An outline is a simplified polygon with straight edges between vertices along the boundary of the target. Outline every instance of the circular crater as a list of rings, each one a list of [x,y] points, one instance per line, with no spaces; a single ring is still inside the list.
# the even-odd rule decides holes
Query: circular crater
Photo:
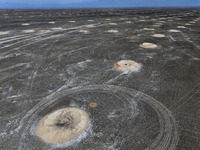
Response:
[[[122,60],[114,64],[114,68],[121,71],[133,71],[140,67],[140,66],[137,62],[130,60]]]
[[[22,128],[19,134],[20,138],[18,146],[18,149],[27,149],[31,147],[33,149],[66,149],[70,150],[77,149],[116,149],[125,150],[129,149],[134,150],[142,149],[155,150],[174,150],[178,142],[177,127],[176,122],[171,112],[162,104],[153,98],[138,91],[119,86],[105,85],[94,86],[77,87],[72,89],[64,89],[48,96],[30,110],[21,122]],[[38,133],[39,127],[44,133],[44,129],[57,130],[58,135],[63,131],[70,130],[76,126],[75,123],[80,121],[80,116],[85,116],[84,128],[81,128],[80,132],[74,137],[70,137],[71,132],[65,134],[69,140],[62,144],[53,144],[54,141],[50,143],[46,142],[38,137]],[[95,107],[91,107],[91,103],[99,104]],[[72,122],[76,115],[77,121]],[[72,110],[76,110],[74,114],[72,116]],[[45,123],[51,126],[44,127]],[[87,120],[90,123],[87,125]],[[86,116],[90,117],[88,120]],[[60,136],[57,137],[59,140]],[[57,135],[52,136],[56,137]]]
[[[71,141],[72,140],[76,138],[87,129],[89,123],[89,119],[87,114],[83,111],[81,109],[75,108],[64,108],[55,111],[45,116],[39,123],[36,130],[37,134],[40,138],[46,142],[52,143],[54,144],[58,144]]]

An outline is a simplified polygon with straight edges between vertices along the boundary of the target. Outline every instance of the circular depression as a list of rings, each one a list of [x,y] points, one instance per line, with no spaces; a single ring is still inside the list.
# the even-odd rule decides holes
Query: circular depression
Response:
[[[54,147],[62,149],[66,148],[71,149],[119,149],[123,150],[132,149],[172,150],[175,149],[178,139],[176,122],[172,114],[166,107],[156,100],[149,96],[137,91],[123,87],[108,85],[100,85],[96,86],[79,87],[71,89],[64,89],[51,95],[44,99],[32,109],[28,113],[24,118],[21,123],[24,128],[22,130],[19,148],[30,148],[28,147],[36,148],[41,147],[46,149]],[[39,121],[48,114],[55,111],[67,107],[72,107],[80,109],[87,113],[90,119],[90,124],[86,131],[77,138],[67,143],[56,146],[45,142],[36,136],[36,127]],[[90,107],[90,103],[97,103],[96,107]]]

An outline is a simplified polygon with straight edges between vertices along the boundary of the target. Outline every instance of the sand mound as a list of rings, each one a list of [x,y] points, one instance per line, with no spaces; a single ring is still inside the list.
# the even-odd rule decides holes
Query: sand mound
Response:
[[[35,30],[23,30],[24,33],[30,33],[35,32]]]
[[[160,25],[153,25],[153,27],[160,27]]]
[[[137,62],[130,60],[122,60],[114,64],[114,68],[119,70],[122,71],[133,71],[140,66],[139,65]]]
[[[113,33],[117,33],[119,31],[117,30],[109,30],[106,32]]]
[[[60,109],[53,112],[45,116],[38,124],[36,131],[37,135],[46,142],[54,144],[58,144],[68,142],[74,139],[75,139],[83,133],[88,127],[89,123],[89,118],[87,114],[82,110],[77,108],[63,108],[65,109]]]
[[[164,37],[166,36],[163,34],[153,34],[152,37],[161,37],[159,38]]]
[[[184,26],[177,26],[177,28],[187,28]]]
[[[158,46],[155,44],[146,42],[141,44],[138,46],[145,48],[156,48]]]
[[[171,29],[169,30],[167,31],[169,32],[181,32],[179,30]]]
[[[40,33],[45,33],[50,32],[50,30],[39,30]]]
[[[84,25],[84,27],[91,28],[96,27],[94,25],[90,24],[88,25]]]
[[[24,23],[21,25],[26,26],[31,25],[28,23]]]
[[[4,35],[10,33],[7,31],[2,31],[1,30],[0,35]]]
[[[183,25],[188,25],[186,26],[192,25],[190,23],[186,23]]]
[[[118,25],[115,23],[109,23],[109,25]]]
[[[151,30],[152,31],[156,29],[151,28],[142,28],[145,30]]]
[[[56,28],[52,28],[52,30],[62,30],[64,28],[58,27]]]
[[[56,22],[51,21],[53,22],[47,22],[50,24],[54,24]]]
[[[86,30],[79,30],[80,33],[88,33],[88,31]]]

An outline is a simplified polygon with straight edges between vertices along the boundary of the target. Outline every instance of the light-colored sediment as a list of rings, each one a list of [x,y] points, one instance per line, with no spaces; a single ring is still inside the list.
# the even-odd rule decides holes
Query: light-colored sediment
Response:
[[[158,45],[151,43],[145,42],[141,44],[138,46],[145,48],[156,48],[157,46]]]
[[[114,68],[121,71],[133,71],[140,66],[139,65],[137,62],[130,60],[122,60],[114,64]]]
[[[78,108],[74,108],[68,107],[70,108],[65,108],[57,110],[45,116],[38,124],[36,130],[36,135],[38,136],[47,143],[58,144],[69,142],[75,139],[81,135],[88,127],[89,123],[89,118],[86,112]]]

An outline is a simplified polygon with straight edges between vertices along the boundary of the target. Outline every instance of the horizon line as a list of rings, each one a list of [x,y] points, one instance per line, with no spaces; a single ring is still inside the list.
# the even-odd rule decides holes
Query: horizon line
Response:
[[[200,8],[200,4],[199,6],[144,6],[128,7],[48,7],[50,8],[42,7],[44,8],[40,7],[19,7],[13,8],[15,7],[7,8],[1,8],[0,6],[0,10],[5,9],[131,9],[146,8]]]

